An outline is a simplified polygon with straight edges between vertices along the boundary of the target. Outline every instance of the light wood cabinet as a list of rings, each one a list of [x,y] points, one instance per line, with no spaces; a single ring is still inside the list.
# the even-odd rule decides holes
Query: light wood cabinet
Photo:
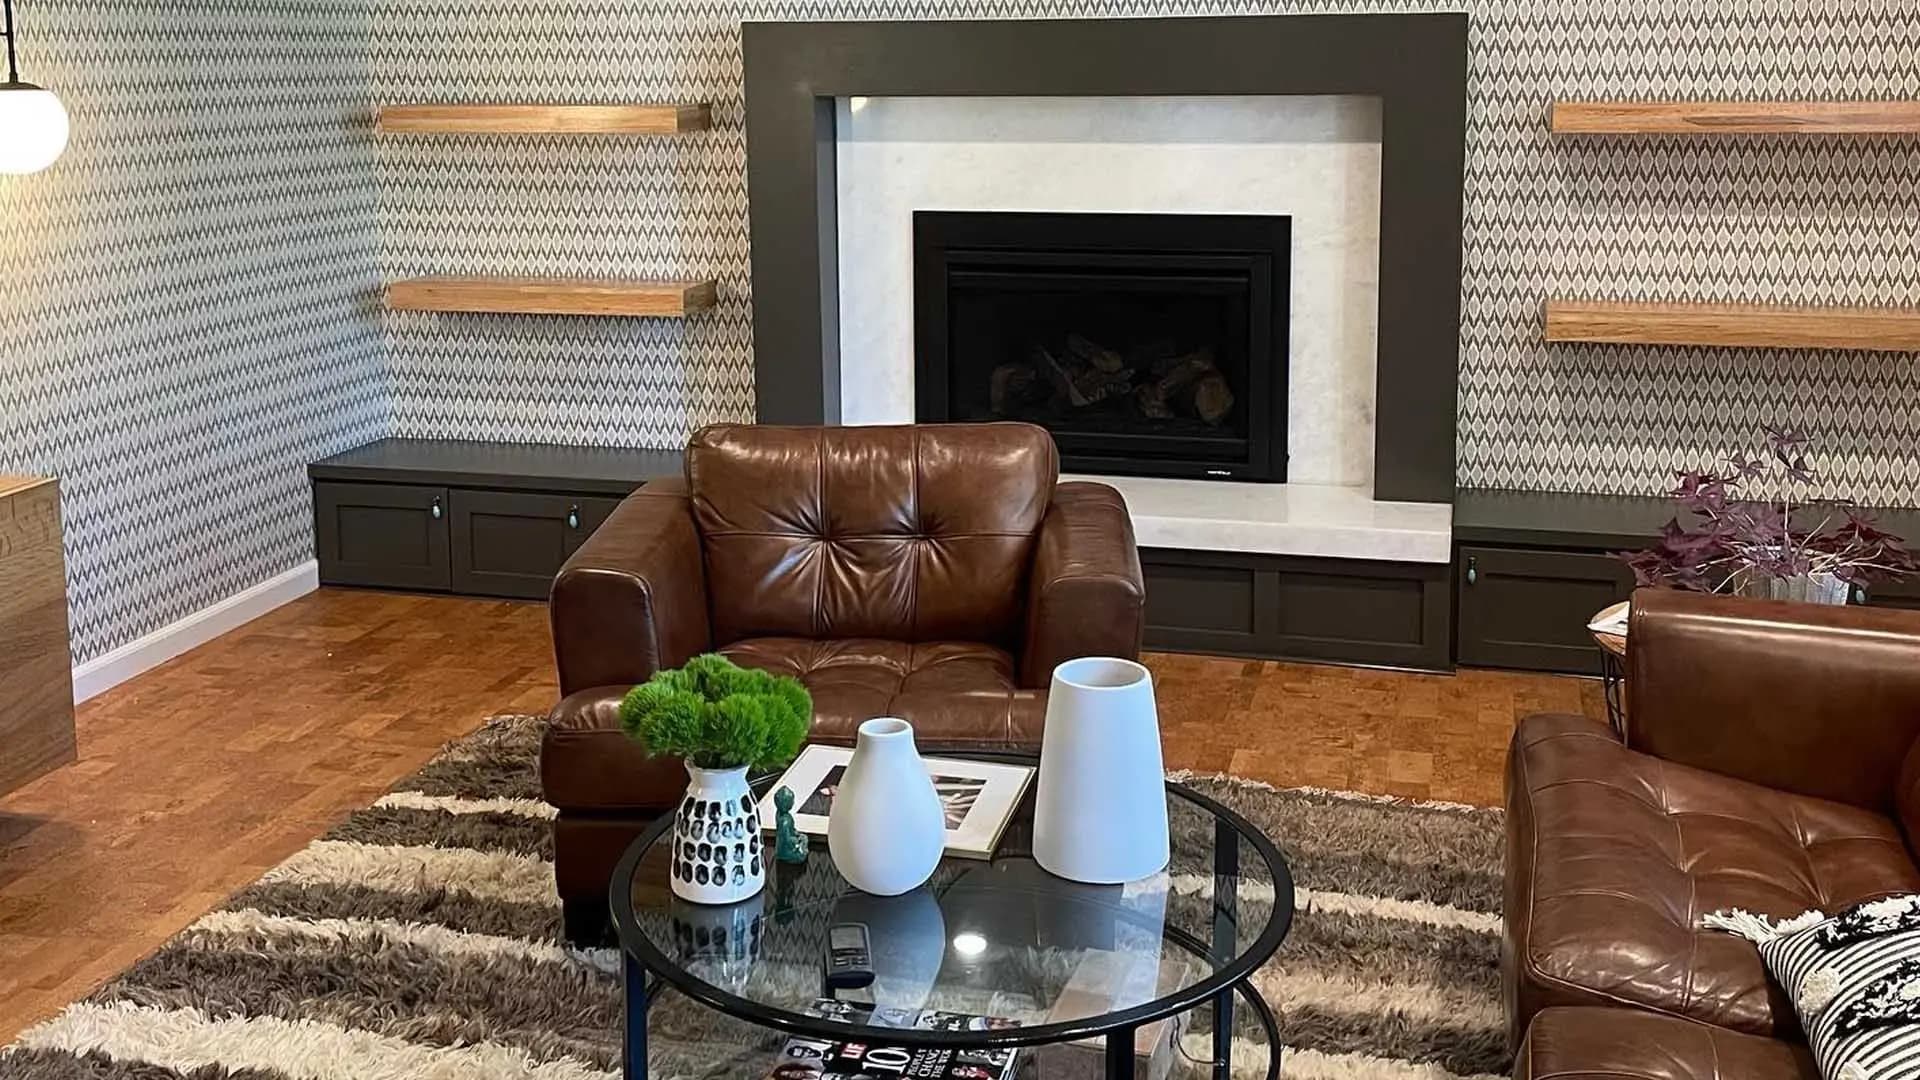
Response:
[[[51,769],[76,760],[70,645],[58,483],[51,479],[0,475],[0,793],[5,793]]]

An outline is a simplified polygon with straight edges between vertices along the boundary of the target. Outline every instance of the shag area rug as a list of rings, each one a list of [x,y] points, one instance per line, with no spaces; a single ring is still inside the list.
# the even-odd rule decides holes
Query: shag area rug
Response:
[[[105,986],[0,1051],[0,1077],[48,1080],[418,1080],[422,1078],[611,1080],[619,1075],[621,992],[613,953],[565,949],[550,867],[549,808],[540,801],[535,766],[542,720],[527,716],[494,719]],[[1187,776],[1187,780],[1262,826],[1290,859],[1299,905],[1288,939],[1255,978],[1280,1019],[1285,1077],[1312,1080],[1445,1080],[1506,1074],[1498,972],[1502,843],[1500,812],[1271,787],[1227,777]],[[668,992],[651,1012],[652,1074],[664,1080],[757,1080],[768,1068],[779,1041]],[[1264,1077],[1268,1049],[1242,1007],[1235,1033],[1236,1074]],[[1209,1046],[1198,1015],[1185,1041],[1201,1055]]]

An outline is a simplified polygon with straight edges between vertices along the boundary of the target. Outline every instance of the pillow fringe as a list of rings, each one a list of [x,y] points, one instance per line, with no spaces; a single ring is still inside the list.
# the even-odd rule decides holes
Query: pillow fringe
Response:
[[[1824,912],[1814,909],[1788,919],[1776,921],[1740,908],[1708,913],[1702,917],[1702,927],[1734,933],[1758,945],[1768,943],[1785,936],[1803,931],[1824,921],[1827,917]]]

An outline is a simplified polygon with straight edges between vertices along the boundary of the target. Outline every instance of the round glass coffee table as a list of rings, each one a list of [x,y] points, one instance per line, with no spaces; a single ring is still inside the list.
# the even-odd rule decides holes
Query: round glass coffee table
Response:
[[[1031,857],[1032,791],[1021,802],[990,860],[945,857],[927,885],[899,897],[880,898],[857,891],[836,872],[823,837],[812,837],[805,865],[774,864],[761,894],[732,906],[697,905],[672,897],[668,882],[671,818],[659,820],[626,851],[611,884],[611,907],[623,954],[625,994],[624,1073],[633,1080],[646,1078],[648,998],[668,987],[736,1019],[808,1040],[963,1052],[1076,1043],[1067,1053],[1090,1053],[1109,1080],[1132,1080],[1137,1064],[1158,1051],[1193,1055],[1176,1044],[1191,1012],[1208,1006],[1212,1024],[1210,1061],[1198,1062],[1220,1080],[1229,1076],[1236,995],[1265,1034],[1269,1079],[1278,1076],[1280,1051],[1273,1013],[1250,979],[1286,937],[1294,912],[1294,888],[1287,862],[1267,837],[1232,809],[1180,783],[1165,784],[1173,849],[1167,873],[1131,885],[1095,886],[1066,881],[1044,872]],[[874,978],[864,989],[834,990],[826,984],[829,928],[849,922],[867,928]],[[1031,756],[981,753],[939,755],[1033,765]],[[767,775],[753,783],[758,798],[779,778]]]

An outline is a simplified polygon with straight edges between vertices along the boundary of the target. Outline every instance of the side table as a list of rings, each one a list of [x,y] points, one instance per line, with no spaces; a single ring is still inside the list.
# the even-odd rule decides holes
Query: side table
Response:
[[[1628,601],[1622,601],[1598,611],[1590,621],[1589,632],[1602,653],[1602,681],[1609,725],[1616,735],[1625,738],[1624,687],[1624,663],[1627,645],[1627,637],[1624,631],[1619,633],[1605,632],[1593,629],[1593,625],[1616,619],[1628,606]]]

